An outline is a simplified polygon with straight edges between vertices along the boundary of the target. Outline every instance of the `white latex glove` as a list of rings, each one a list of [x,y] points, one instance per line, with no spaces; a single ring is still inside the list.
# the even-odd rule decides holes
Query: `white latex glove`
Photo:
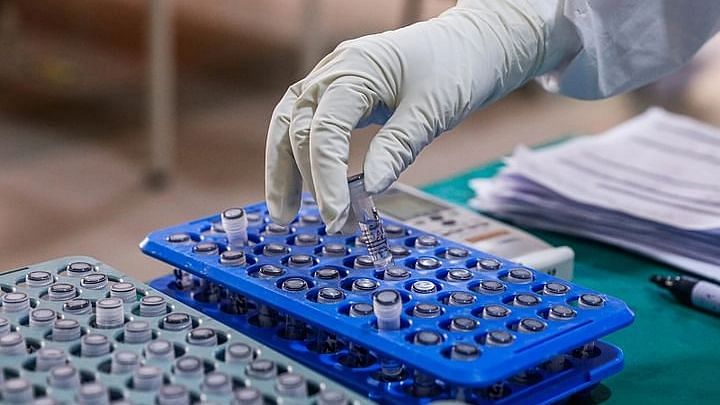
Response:
[[[371,193],[378,193],[389,187],[414,160],[421,150],[443,132],[452,128],[473,111],[503,96],[535,76],[545,72],[573,55],[579,47],[576,31],[564,18],[558,0],[460,0],[457,5],[436,18],[400,29],[343,42],[303,79],[290,87],[274,111],[267,138],[266,161],[266,198],[272,220],[284,224],[294,219],[300,205],[303,179],[315,198],[330,233],[354,227],[348,220],[350,211],[349,192],[346,179],[351,130],[372,123],[385,124],[372,140],[364,161],[365,187]]]

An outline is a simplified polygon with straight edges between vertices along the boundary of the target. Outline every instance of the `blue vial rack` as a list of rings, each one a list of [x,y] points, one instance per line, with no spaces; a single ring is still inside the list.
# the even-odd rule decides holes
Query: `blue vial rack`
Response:
[[[17,269],[0,274],[0,284],[3,298],[0,314],[0,392],[3,396],[0,403],[82,403],[81,390],[91,393],[99,387],[93,383],[100,382],[107,392],[104,398],[95,398],[93,404],[121,403],[156,404],[160,389],[142,390],[132,382],[135,371],[113,372],[112,360],[115,353],[126,352],[136,354],[141,365],[158,367],[162,373],[162,385],[182,385],[190,393],[187,401],[176,399],[174,404],[209,402],[216,403],[232,403],[234,392],[245,389],[245,396],[261,395],[260,403],[318,404],[321,398],[334,399],[345,396],[348,404],[369,403],[367,399],[292,360],[259,342],[240,333],[190,307],[143,284],[90,257],[71,256]],[[119,327],[98,328],[97,302],[114,294],[113,286],[123,282],[130,283],[135,287],[125,298],[122,306],[123,318]],[[60,349],[66,358],[62,363],[74,367],[80,379],[71,388],[59,388],[50,382],[54,368],[40,370],[40,349]],[[290,372],[304,377],[307,395],[293,396],[279,391],[279,376]],[[151,325],[150,341],[135,343],[125,336],[124,327],[133,321],[145,321]],[[54,325],[58,321],[76,320],[82,336],[65,340],[54,339]],[[96,356],[88,356],[81,342],[90,334],[109,343],[109,353],[104,351]],[[167,359],[149,358],[149,345],[156,342],[169,343],[172,349]],[[146,297],[162,297],[165,302],[156,313],[140,312],[141,300]],[[191,339],[191,332],[203,328],[213,330],[216,338],[213,343],[205,345]],[[201,361],[202,369],[192,377],[178,373],[179,361]],[[229,361],[227,354],[230,347],[249,351],[248,359]],[[172,330],[164,324],[172,315],[188,320],[186,327]],[[222,393],[208,387],[210,383],[229,380],[231,391]],[[45,323],[33,321],[39,313],[50,313],[55,311],[55,318]],[[30,286],[26,280],[29,274],[51,277],[46,282],[36,281]],[[271,371],[261,376],[248,370],[261,363]],[[17,332],[23,339],[16,351],[7,345]],[[22,385],[29,383],[32,399],[22,400]],[[86,313],[76,314],[80,304],[91,304]],[[68,294],[56,294],[50,299],[51,290]],[[23,297],[28,299],[23,303],[14,302]]]
[[[374,361],[366,367],[352,368],[344,366],[342,359],[349,356],[348,345],[342,341],[337,343],[337,349],[325,354],[313,349],[317,346],[317,331],[308,331],[306,338],[301,341],[282,338],[282,324],[271,327],[260,327],[248,321],[255,311],[250,308],[246,314],[228,312],[221,299],[210,302],[193,293],[201,291],[196,285],[190,285],[185,288],[178,287],[176,275],[168,275],[150,281],[151,287],[237,330],[262,342],[295,360],[324,374],[381,404],[425,404],[434,401],[462,398],[466,402],[480,404],[511,404],[518,403],[551,404],[592,388],[606,378],[621,371],[623,364],[623,355],[620,349],[606,342],[598,341],[593,356],[583,357],[581,348],[562,355],[561,367],[555,370],[551,367],[553,363],[540,364],[530,370],[532,378],[513,377],[496,383],[508,389],[502,396],[492,397],[490,390],[484,389],[462,391],[456,388],[446,387],[430,397],[419,397],[414,395],[412,389],[413,383],[411,375],[400,381],[382,384],[377,378],[380,368],[378,362]],[[251,308],[256,305],[249,303]]]
[[[384,220],[391,247],[396,256],[395,263],[410,273],[410,278],[399,281],[387,280],[373,268],[361,266],[366,249],[352,236],[328,235],[319,221],[317,207],[307,200],[296,220],[287,229],[270,223],[264,203],[247,206],[250,246],[244,248],[247,264],[243,266],[224,265],[219,255],[225,250],[226,239],[221,228],[219,214],[153,232],[141,244],[141,249],[147,254],[193,275],[272,308],[312,327],[322,329],[348,342],[367,348],[382,357],[400,360],[409,368],[437,378],[452,386],[469,387],[487,387],[608,334],[631,323],[634,315],[622,301],[456,243],[390,220]],[[348,315],[350,306],[356,303],[372,304],[372,292],[391,288],[401,293],[404,304],[401,330],[379,332],[374,325],[374,316],[352,317]],[[482,353],[475,361],[452,360],[448,354],[453,346],[461,343],[473,345]],[[416,304],[440,305],[442,314],[431,319],[412,316]],[[333,288],[342,292],[342,301],[330,304],[317,302],[317,295],[320,288]],[[473,319],[477,323],[471,331],[456,332],[449,329],[452,320],[460,317]],[[414,344],[417,335],[425,331],[439,337],[437,345]],[[518,331],[518,324],[526,318],[540,326],[539,332],[527,333]],[[470,280],[449,280],[448,275],[458,269],[469,271]],[[340,278],[329,280],[319,277],[318,270],[335,269]],[[559,295],[543,294],[547,285],[560,286],[567,291]],[[284,282],[292,278],[295,286],[307,286],[297,291],[288,291],[281,288]],[[599,304],[596,308],[578,305],[580,297],[587,297]],[[342,256],[327,255],[329,247],[344,246]],[[493,294],[479,292],[489,283],[501,290]],[[449,305],[450,297],[462,297],[464,305]],[[268,265],[274,268],[272,272],[260,273]],[[503,344],[490,344],[489,338],[494,338]],[[460,252],[467,252],[466,257],[457,257]]]

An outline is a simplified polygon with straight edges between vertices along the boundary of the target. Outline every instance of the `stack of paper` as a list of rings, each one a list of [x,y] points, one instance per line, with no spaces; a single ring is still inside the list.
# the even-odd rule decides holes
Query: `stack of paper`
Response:
[[[720,281],[720,130],[689,118],[672,114],[659,109],[651,110],[601,135],[576,138],[558,145],[533,151],[520,146],[506,162],[507,166],[493,179],[477,179],[470,182],[477,195],[470,203],[474,207],[500,216],[529,227],[552,230],[603,241],[641,253],[700,275]]]

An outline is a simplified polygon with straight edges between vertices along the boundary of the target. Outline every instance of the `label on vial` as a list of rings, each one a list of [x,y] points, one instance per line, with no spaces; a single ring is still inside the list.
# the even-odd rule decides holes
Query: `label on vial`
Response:
[[[716,313],[720,313],[720,286],[704,281],[699,281],[693,288],[691,294],[691,300],[697,307]]]

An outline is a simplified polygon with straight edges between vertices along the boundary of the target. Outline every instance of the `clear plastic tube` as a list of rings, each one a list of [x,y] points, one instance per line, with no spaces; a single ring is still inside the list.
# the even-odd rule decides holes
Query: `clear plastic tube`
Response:
[[[369,254],[372,258],[376,268],[383,271],[392,263],[392,255],[388,247],[387,237],[384,230],[382,221],[379,216],[371,195],[365,190],[364,183],[364,176],[362,173],[357,175],[351,176],[348,180],[352,208],[357,218],[361,233],[361,238],[365,245]]]

